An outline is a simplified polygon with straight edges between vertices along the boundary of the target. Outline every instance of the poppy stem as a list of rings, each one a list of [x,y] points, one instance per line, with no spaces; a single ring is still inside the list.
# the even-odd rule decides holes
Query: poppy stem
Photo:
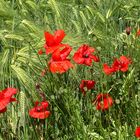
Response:
[[[45,118],[43,121],[43,139],[45,139]]]

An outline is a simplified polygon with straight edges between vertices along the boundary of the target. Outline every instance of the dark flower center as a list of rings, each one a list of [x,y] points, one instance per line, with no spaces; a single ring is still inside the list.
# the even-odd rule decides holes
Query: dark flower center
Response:
[[[84,58],[88,58],[90,56],[88,54],[84,54],[83,56]]]
[[[39,106],[37,107],[36,108],[37,113],[38,112],[42,112],[45,111],[45,108],[41,107],[43,106]]]

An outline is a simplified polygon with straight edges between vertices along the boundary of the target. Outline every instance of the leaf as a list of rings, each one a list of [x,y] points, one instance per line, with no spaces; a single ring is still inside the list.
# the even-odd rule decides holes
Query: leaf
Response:
[[[107,20],[110,16],[111,18],[112,13],[112,10],[110,9],[107,11],[106,18]]]

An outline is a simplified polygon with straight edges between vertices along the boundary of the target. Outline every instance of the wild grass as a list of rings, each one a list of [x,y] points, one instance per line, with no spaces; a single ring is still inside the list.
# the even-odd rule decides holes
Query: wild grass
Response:
[[[140,125],[140,63],[139,59],[140,53],[140,38],[135,36],[138,28],[139,28],[140,22],[140,7],[139,0],[53,0],[0,0],[0,88],[1,90],[7,87],[14,87],[18,88],[20,92],[17,95],[18,103],[14,103],[8,107],[8,111],[4,114],[0,114],[0,139],[7,140],[17,139],[18,140],[37,140],[41,139],[52,140],[132,140],[136,139],[134,133],[136,126]],[[92,67],[87,67],[75,64],[75,68],[70,70],[62,75],[58,74],[52,74],[48,71],[44,77],[39,76],[41,72],[47,65],[48,55],[38,56],[37,51],[44,46],[44,31],[52,32],[58,29],[63,29],[67,34],[63,42],[72,46],[73,50],[70,57],[72,58],[73,54],[81,44],[88,44],[92,46],[96,49],[101,61],[97,64],[94,63]],[[51,114],[49,118],[43,121],[31,118],[28,113],[29,109],[33,107],[34,101],[38,100],[42,101],[40,95],[36,89],[36,84],[40,84],[42,92],[46,94],[46,98],[50,103],[50,108]],[[107,63],[111,64],[114,57],[118,57],[122,55],[128,56],[133,60],[128,72],[124,73],[117,73],[107,77],[102,70],[102,64]],[[109,110],[104,112],[96,110],[95,106],[92,103],[98,93],[110,93],[114,100],[114,104]],[[87,92],[87,96],[83,97],[79,89],[79,84],[82,79],[91,79],[96,81],[96,86],[94,90]],[[125,33],[125,28],[129,26],[132,28],[131,33],[129,36]]]

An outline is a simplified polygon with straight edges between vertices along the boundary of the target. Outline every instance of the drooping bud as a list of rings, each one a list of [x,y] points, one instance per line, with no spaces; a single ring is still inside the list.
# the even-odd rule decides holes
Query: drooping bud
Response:
[[[125,31],[126,29],[126,34],[129,35],[130,35],[131,31],[131,27],[126,27]]]

